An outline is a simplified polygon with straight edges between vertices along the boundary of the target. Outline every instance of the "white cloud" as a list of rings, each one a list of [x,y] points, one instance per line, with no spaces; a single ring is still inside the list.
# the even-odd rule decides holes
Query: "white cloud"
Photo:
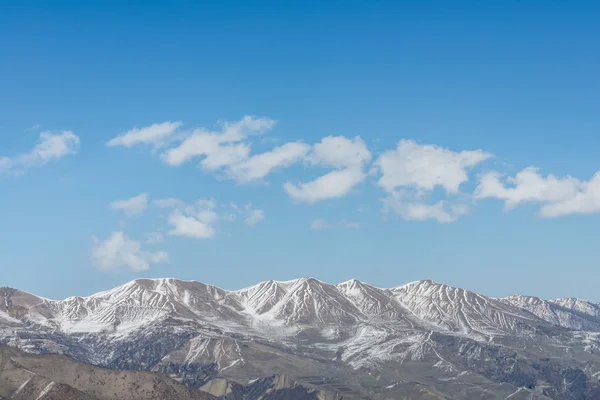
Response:
[[[258,118],[246,115],[240,121],[232,122],[228,121],[223,123],[222,133],[227,140],[233,142],[242,140],[250,135],[264,133],[272,129],[276,123],[276,121],[272,119],[264,117]]]
[[[412,187],[423,190],[430,191],[439,185],[448,192],[457,193],[460,185],[468,181],[468,170],[473,167],[491,157],[492,155],[481,150],[455,152],[435,145],[421,145],[409,140],[402,140],[398,144],[396,149],[387,151],[381,154],[374,164],[377,171],[381,173],[378,183],[381,188],[389,193],[400,187]]]
[[[168,223],[173,227],[167,234],[177,236],[183,236],[195,238],[206,239],[214,237],[217,232],[214,224],[219,220],[228,218],[224,217],[218,215],[215,210],[217,205],[214,199],[200,199],[189,205],[181,200],[170,198],[155,201],[158,207],[173,208],[168,217]]]
[[[40,166],[45,164],[50,161],[58,159],[71,154],[75,154],[79,151],[80,141],[79,137],[70,131],[65,131],[61,133],[55,134],[48,132],[42,132],[38,141],[34,148],[30,153],[22,155],[17,160],[25,166]]]
[[[360,137],[349,139],[342,136],[328,136],[315,145],[307,158],[311,165],[337,168],[335,170],[311,181],[298,184],[286,182],[284,188],[290,197],[297,201],[309,203],[313,203],[322,200],[342,197],[348,194],[353,188],[364,180],[366,176],[364,169],[365,165],[370,161],[371,155],[364,142]]]
[[[600,213],[600,171],[594,175],[590,181],[582,182],[580,189],[574,196],[551,204],[544,205],[540,210],[540,214],[545,217],[554,217],[572,214],[583,214]]]
[[[174,228],[168,233],[171,235],[205,239],[212,238],[216,235],[216,230],[210,223],[202,220],[201,218],[193,216],[186,216],[179,211],[175,211],[169,216],[168,221]]]
[[[303,160],[312,147],[301,142],[290,142],[258,154],[251,154],[251,143],[253,135],[261,135],[275,127],[276,121],[265,117],[244,116],[241,120],[233,122],[222,122],[217,129],[200,128],[180,133],[175,136],[172,135],[181,124],[180,122],[168,122],[153,125],[140,129],[136,128],[111,140],[107,145],[112,146],[121,145],[129,147],[139,143],[153,144],[155,148],[163,148],[159,156],[166,164],[176,167],[195,160],[204,171],[215,172],[220,172],[222,176],[243,183],[249,183],[262,180],[270,173],[280,168],[288,167]]]
[[[310,146],[301,142],[289,142],[274,149],[251,157],[238,164],[230,165],[229,174],[237,180],[241,182],[246,182],[260,180],[264,178],[275,169],[288,167],[302,160],[310,150]]]
[[[186,138],[176,147],[169,149],[160,157],[168,164],[172,166],[179,166],[199,156],[205,157],[200,164],[207,169],[214,169],[237,162],[241,161],[248,157],[250,150],[248,145],[241,143],[234,143],[226,141],[222,134],[207,131],[203,129],[198,129],[193,131],[191,135]]]
[[[151,145],[158,148],[164,145],[169,137],[173,135],[177,129],[183,125],[180,121],[168,121],[166,122],[153,124],[142,128],[135,128],[112,139],[107,144],[107,146],[118,146],[131,147],[140,144]]]
[[[364,142],[359,136],[353,139],[349,139],[343,136],[329,136],[322,139],[319,143],[315,144],[311,153],[308,158],[312,165],[321,165],[336,168],[341,168],[357,166],[363,166],[371,160],[371,155]]]
[[[440,223],[450,223],[454,222],[460,217],[469,213],[468,207],[460,204],[451,204],[445,200],[438,201],[433,204],[428,204],[418,198],[412,197],[406,198],[396,191],[382,200],[384,213],[392,212],[404,219],[410,221],[421,221],[431,219],[438,221]]]
[[[235,122],[224,122],[220,131],[212,131],[204,129],[196,129],[177,146],[166,151],[162,155],[163,161],[172,166],[178,166],[198,157],[203,157],[200,165],[205,168],[211,170],[238,163],[248,158],[250,153],[250,146],[242,142],[250,135],[263,133],[271,129],[275,124],[274,120],[267,118],[257,118],[246,115],[242,120]]]
[[[388,195],[382,199],[384,213],[392,212],[406,220],[422,220],[433,219],[441,223],[450,223],[455,221],[460,217],[469,213],[469,208],[455,198],[460,195],[460,186],[469,181],[469,170],[492,156],[488,153],[482,150],[456,152],[436,145],[422,145],[410,140],[401,140],[395,149],[386,151],[375,161],[372,173],[381,175],[377,183]],[[436,188],[441,188],[444,198],[433,202],[428,202]]]
[[[114,210],[122,210],[126,215],[130,216],[137,215],[143,213],[147,209],[149,196],[148,193],[143,193],[139,195],[126,200],[115,201],[110,204],[110,208]]]
[[[541,176],[536,168],[529,167],[515,174],[515,177],[508,177],[504,183],[500,174],[496,172],[488,172],[481,177],[479,184],[475,191],[475,197],[480,199],[485,198],[497,198],[505,201],[505,205],[506,209],[511,209],[522,203],[539,203],[548,202],[552,203],[572,198],[578,192],[581,182],[577,179],[570,177],[558,178],[551,174],[546,177]]]
[[[140,243],[127,237],[122,231],[114,231],[106,240],[102,241],[94,237],[93,239],[94,243],[91,256],[94,266],[101,271],[114,271],[122,269],[129,269],[135,271],[141,271],[149,269],[150,264],[168,262],[168,255],[165,251],[151,252],[143,251]]]
[[[80,138],[71,131],[64,131],[60,133],[41,132],[38,141],[30,152],[17,155],[12,157],[8,156],[4,156],[0,157],[0,172],[6,172],[16,174],[23,173],[26,168],[43,166],[52,161],[57,160],[69,155],[78,153],[80,146]]]
[[[236,215],[243,215],[245,223],[249,226],[254,226],[265,218],[265,214],[264,210],[255,208],[250,202],[242,209],[233,202],[229,202],[229,207],[236,213],[230,214],[225,218],[229,221],[233,221],[236,219]]]
[[[586,214],[600,212],[600,170],[588,181],[582,181],[571,176],[560,177],[550,174],[545,177],[539,174],[538,169],[532,167],[528,167],[519,172],[513,177],[504,178],[497,172],[489,172],[482,176],[478,186],[475,191],[475,197],[479,199],[490,198],[495,198],[505,201],[505,210],[510,210],[519,205],[526,203],[534,203],[541,204],[540,215],[544,217],[554,217],[572,214]]]
[[[336,223],[329,223],[324,220],[320,219],[315,219],[311,224],[311,229],[314,230],[342,229],[356,229],[361,227],[360,223],[354,222],[343,221]]]
[[[205,170],[216,170],[238,164],[249,157],[250,151],[250,145],[242,143],[225,146],[219,145],[215,151],[206,153],[206,157],[199,163]]]
[[[314,180],[306,183],[302,183],[298,185],[287,182],[284,185],[284,189],[292,199],[300,202],[313,203],[322,200],[342,197],[346,195],[357,185],[363,181],[366,175],[361,167],[354,167],[333,171]]]
[[[264,219],[265,215],[264,210],[260,209],[253,208],[251,204],[250,204],[246,206],[246,217],[244,220],[247,225],[252,226],[256,225],[258,223]]]

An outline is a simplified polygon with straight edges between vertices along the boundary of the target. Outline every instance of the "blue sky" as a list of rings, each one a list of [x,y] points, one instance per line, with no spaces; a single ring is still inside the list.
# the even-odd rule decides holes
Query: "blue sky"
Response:
[[[274,2],[163,2],[118,4],[114,2],[1,2],[0,11],[0,284],[55,298],[90,294],[138,277],[173,277],[198,280],[233,290],[265,280],[312,276],[333,283],[356,278],[384,288],[420,279],[431,279],[498,297],[518,293],[550,297],[573,296],[599,301],[600,181],[598,151],[600,144],[598,19],[600,7],[592,2]]]

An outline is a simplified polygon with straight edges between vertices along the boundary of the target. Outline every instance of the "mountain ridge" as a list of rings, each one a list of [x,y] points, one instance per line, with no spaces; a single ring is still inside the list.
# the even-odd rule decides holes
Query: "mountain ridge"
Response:
[[[401,288],[406,286],[422,284],[426,283],[436,285],[441,285],[474,293],[477,293],[489,298],[499,300],[509,298],[513,296],[520,296],[536,298],[548,301],[558,301],[585,302],[600,307],[600,302],[595,302],[579,297],[558,297],[549,299],[533,295],[525,295],[516,293],[502,297],[488,296],[475,291],[441,283],[431,279],[423,279],[404,283],[398,286],[386,287],[381,287],[373,285],[355,278],[349,279],[336,284],[327,282],[313,277],[305,277],[286,280],[266,280],[250,286],[246,286],[238,289],[226,289],[197,280],[189,280],[172,277],[154,278],[147,278],[143,277],[131,280],[110,289],[103,290],[84,296],[79,295],[75,296],[69,296],[62,299],[57,299],[38,295],[33,292],[7,286],[0,287],[2,289],[17,290],[23,294],[30,295],[43,300],[54,301],[63,301],[71,299],[86,299],[104,294],[112,291],[117,288],[133,284],[138,281],[142,282],[147,281],[162,282],[178,282],[194,284],[194,283],[217,289],[224,292],[235,293],[251,289],[263,284],[270,283],[289,285],[301,281],[315,281],[327,285],[337,287],[355,282],[380,290],[391,290]]]
[[[266,281],[238,290],[226,290],[200,282],[165,278],[151,279],[141,278],[89,296],[50,300],[14,289],[0,288],[0,342],[34,353],[65,353],[80,361],[109,368],[152,371],[173,377],[196,390],[218,379],[237,382],[244,387],[254,380],[282,374],[312,390],[343,394],[345,398],[400,398],[405,392],[418,399],[451,394],[450,398],[502,398],[515,393],[514,399],[536,393],[537,398],[586,399],[600,394],[600,306],[580,299],[545,300],[532,296],[514,296],[495,298],[428,280],[417,281],[391,288],[378,288],[355,279],[333,285],[314,278],[303,278],[285,281]],[[564,386],[565,380],[576,379],[577,385]]]

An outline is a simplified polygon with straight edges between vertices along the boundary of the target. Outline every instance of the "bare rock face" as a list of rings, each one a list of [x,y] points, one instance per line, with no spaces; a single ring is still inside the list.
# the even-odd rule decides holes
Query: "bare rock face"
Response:
[[[28,385],[38,394],[48,387],[47,396],[56,390],[75,390],[101,400],[115,375],[122,381],[115,390],[131,390],[151,396],[150,388],[174,396],[205,393],[224,399],[493,399],[600,399],[600,305],[577,299],[546,300],[520,295],[497,299],[430,281],[420,281],[384,290],[356,280],[333,285],[310,278],[283,282],[269,281],[239,291],[228,291],[198,282],[169,279],[140,279],[88,297],[72,297],[58,302],[8,288],[0,289],[0,342],[36,354],[64,354],[80,362],[112,369],[111,373],[74,363],[78,367],[48,367],[45,356],[36,363],[56,373],[25,368],[41,376]],[[90,377],[87,386],[60,376],[72,376],[76,371]],[[7,399],[15,393],[0,392]]]
[[[192,390],[177,382],[160,375],[144,372],[122,371],[110,370],[82,364],[64,356],[28,354],[7,346],[0,346],[0,395],[7,399],[24,400],[38,399],[43,400],[106,400],[129,399],[150,400],[154,399],[195,400],[207,400],[215,398],[206,393]]]

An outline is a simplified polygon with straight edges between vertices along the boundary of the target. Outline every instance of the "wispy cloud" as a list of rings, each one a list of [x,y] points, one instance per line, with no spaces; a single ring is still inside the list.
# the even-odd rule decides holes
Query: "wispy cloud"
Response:
[[[28,132],[32,132],[39,131],[41,129],[41,125],[40,124],[36,124],[32,126],[24,130]]]
[[[245,207],[246,211],[246,216],[244,220],[247,225],[249,226],[253,226],[257,224],[265,218],[265,214],[264,210],[255,208],[250,204],[249,204]]]
[[[130,216],[137,215],[143,213],[147,209],[149,201],[149,193],[143,193],[139,195],[125,200],[114,201],[110,204],[110,208],[114,210],[118,210],[123,211],[126,215]]]
[[[145,235],[145,242],[150,245],[155,245],[164,242],[164,236],[162,232],[156,231],[154,232],[150,232]]]
[[[148,145],[158,148],[163,146],[167,143],[167,139],[173,135],[177,129],[183,125],[180,121],[168,121],[166,122],[153,124],[142,128],[138,128],[136,127],[110,140],[106,145],[111,147],[118,146],[130,147],[141,144]]]
[[[69,155],[78,153],[80,146],[80,138],[71,131],[64,131],[59,133],[41,132],[38,141],[30,152],[20,154],[13,156],[0,156],[0,174],[1,172],[17,175],[21,174],[27,169],[33,167],[40,167]]]
[[[471,211],[464,203],[453,203],[445,200],[441,200],[431,204],[421,201],[416,196],[403,197],[402,193],[398,192],[394,192],[382,199],[384,213],[392,212],[406,220],[411,221],[422,221],[432,219],[444,224],[454,222],[462,216],[466,215]]]
[[[228,174],[236,180],[242,182],[249,182],[262,180],[274,170],[278,168],[285,168],[302,161],[310,149],[310,146],[301,142],[290,142],[275,148],[272,150],[255,155],[246,159],[240,163],[231,165],[228,170]]]
[[[243,208],[238,206],[234,202],[230,202],[229,206],[233,211],[234,213],[229,215],[228,220],[232,221],[236,219],[238,215],[243,217],[245,223],[249,226],[253,226],[259,223],[265,218],[265,214],[264,210],[257,208],[251,203],[246,204]]]

